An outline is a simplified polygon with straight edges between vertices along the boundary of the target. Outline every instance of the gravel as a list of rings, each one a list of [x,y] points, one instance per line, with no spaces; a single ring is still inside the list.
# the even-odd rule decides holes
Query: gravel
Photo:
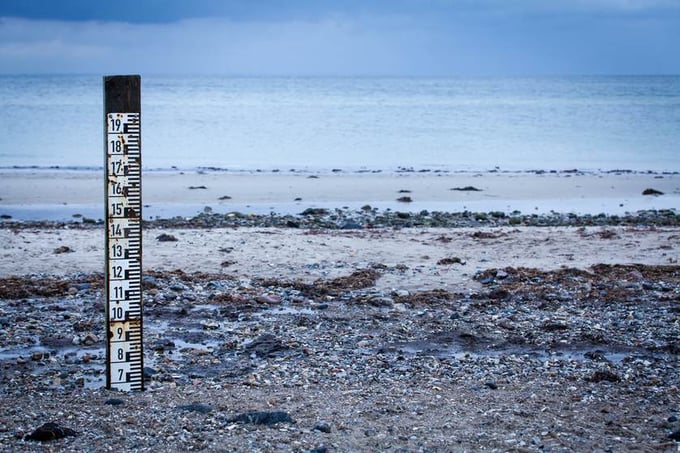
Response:
[[[68,451],[479,451],[677,451],[680,409],[680,266],[600,265],[584,270],[565,268],[549,272],[523,268],[489,269],[476,275],[482,289],[456,293],[443,289],[420,292],[380,290],[374,285],[390,268],[379,263],[367,268],[351,269],[338,278],[310,282],[236,277],[223,274],[148,271],[144,277],[145,391],[128,394],[103,389],[105,369],[103,275],[95,273],[60,277],[44,274],[0,278],[0,449],[4,451],[46,451],[52,447]],[[40,442],[26,437],[48,422],[74,436]]]

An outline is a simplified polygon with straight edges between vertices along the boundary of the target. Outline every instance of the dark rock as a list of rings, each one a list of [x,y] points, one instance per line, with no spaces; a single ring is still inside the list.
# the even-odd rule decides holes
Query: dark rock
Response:
[[[444,258],[438,261],[437,264],[440,265],[446,265],[459,264],[464,265],[465,263],[461,258],[457,257],[451,257],[449,258]]]
[[[124,403],[124,400],[119,398],[110,398],[106,400],[105,399],[104,404],[108,405],[112,405],[116,406],[125,404]]]
[[[221,197],[220,196],[219,200],[228,200],[232,199],[232,197],[227,195],[225,195]]]
[[[160,235],[155,238],[160,242],[175,242],[179,240],[173,235],[172,235],[164,233]]]
[[[673,415],[674,416],[669,416],[667,420],[669,423],[673,423],[677,421],[678,421],[678,419],[677,417]]]
[[[246,352],[253,353],[261,357],[272,357],[278,352],[279,352],[288,348],[272,334],[263,334],[244,347]]]
[[[569,329],[569,325],[563,322],[559,321],[547,321],[542,324],[541,328],[545,331],[551,332],[556,331],[562,331],[567,330]]]
[[[466,186],[464,187],[455,187],[450,189],[450,190],[455,191],[483,191],[473,186]]]
[[[76,251],[67,246],[61,246],[59,247],[54,249],[53,252],[54,254],[71,253]]]
[[[316,424],[313,428],[313,431],[317,431],[325,433],[331,433],[331,426],[327,423],[324,422]]]
[[[181,410],[189,412],[196,412],[206,414],[212,411],[213,407],[209,405],[197,403],[193,403],[191,404],[175,406],[177,410]]]
[[[398,202],[409,203],[413,201],[411,197],[407,196],[404,196],[397,199]]]
[[[241,423],[263,425],[270,426],[279,423],[295,423],[287,412],[279,411],[257,411],[255,412],[249,412],[240,414],[228,419],[227,423]]]
[[[509,292],[503,289],[496,289],[492,291],[487,295],[489,299],[496,300],[504,299],[510,296]]]
[[[311,450],[310,449],[310,453],[326,453],[328,452],[328,448],[324,446],[319,446],[317,447],[316,447]]]
[[[483,384],[487,387],[492,390],[494,390],[498,389],[497,383],[490,381]]]
[[[620,377],[615,373],[611,371],[607,370],[598,370],[591,375],[587,380],[591,382],[598,383],[604,381],[612,382],[616,382],[620,381]]]
[[[191,190],[200,189],[205,189],[203,190],[207,189],[207,187],[203,185],[199,186],[189,186],[190,191]]]
[[[159,372],[158,371],[151,367],[144,367],[143,370],[143,376],[144,380],[149,380],[155,375]]]
[[[680,442],[680,430],[676,430],[675,432],[671,433],[668,437],[673,440]]]
[[[663,195],[664,193],[655,189],[650,188],[646,188],[642,193],[642,195],[652,195],[654,196]]]
[[[175,349],[176,345],[175,344],[172,340],[168,339],[160,339],[158,340],[153,342],[150,346],[151,350],[158,352],[162,352],[166,350],[171,350]]]
[[[286,225],[287,227],[292,228],[299,228],[300,226],[300,222],[291,220],[287,220]]]
[[[53,422],[49,422],[44,424],[25,437],[25,440],[39,441],[41,442],[59,439],[69,436],[76,436],[77,434],[75,431],[69,428],[63,427],[58,424]]]
[[[319,216],[328,214],[328,210],[323,208],[307,208],[307,209],[303,211],[300,215],[307,216]]]

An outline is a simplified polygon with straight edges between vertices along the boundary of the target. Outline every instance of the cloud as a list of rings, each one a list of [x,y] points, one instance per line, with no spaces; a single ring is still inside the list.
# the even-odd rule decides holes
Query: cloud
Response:
[[[422,0],[423,10],[416,15],[408,12],[416,4],[411,0],[394,0],[395,12],[379,14],[369,8],[350,14],[341,11],[303,18],[295,17],[268,19],[193,18],[168,22],[134,23],[119,21],[71,21],[0,18],[0,71],[7,73],[134,73],[265,75],[501,75],[596,73],[678,73],[680,29],[677,25],[678,14],[653,15],[617,14],[605,15],[584,13],[560,14],[530,6],[535,3],[574,9],[580,4],[620,10],[627,8],[677,3],[660,0],[557,0],[553,2],[482,0]],[[494,9],[483,14],[481,7]],[[509,4],[518,9],[507,10]]]

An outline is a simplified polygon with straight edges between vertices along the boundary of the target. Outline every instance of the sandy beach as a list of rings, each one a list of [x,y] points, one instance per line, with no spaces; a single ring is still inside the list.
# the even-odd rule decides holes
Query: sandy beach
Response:
[[[303,175],[150,174],[144,181],[145,204],[163,206],[172,217],[191,209],[213,208],[197,217],[148,221],[143,234],[145,353],[145,392],[126,394],[104,390],[103,224],[84,220],[82,208],[98,209],[101,181],[90,172],[50,173],[26,170],[0,174],[0,214],[7,213],[0,226],[0,448],[6,451],[42,451],[51,447],[75,451],[314,451],[677,451],[680,426],[680,343],[680,228],[677,217],[680,177],[659,174]],[[40,443],[25,437],[45,423],[57,423],[66,438]],[[417,213],[425,205],[452,211],[474,208],[475,215]],[[281,210],[278,215],[250,215],[259,205]],[[299,211],[318,206],[326,208],[301,216]],[[521,205],[530,211],[524,216],[511,212]],[[664,195],[641,195],[649,187]],[[575,215],[580,210],[608,215]],[[414,199],[409,203],[395,201],[404,195]],[[29,211],[37,218],[20,218]]]
[[[585,214],[620,214],[650,209],[672,209],[680,207],[680,174],[614,173],[586,173],[575,171],[548,173],[430,173],[358,174],[354,173],[316,174],[282,172],[265,174],[208,172],[146,172],[143,185],[144,218],[194,216],[206,207],[222,213],[233,211],[261,214],[272,212],[294,214],[311,207],[358,209],[367,204],[376,208],[415,212],[423,210],[452,212],[456,211],[544,213],[552,211]],[[68,220],[75,214],[97,219],[103,217],[103,175],[94,171],[40,170],[0,170],[0,213],[19,219],[44,220]],[[659,196],[642,195],[647,188],[664,193]],[[398,202],[401,197],[409,197],[411,202]]]

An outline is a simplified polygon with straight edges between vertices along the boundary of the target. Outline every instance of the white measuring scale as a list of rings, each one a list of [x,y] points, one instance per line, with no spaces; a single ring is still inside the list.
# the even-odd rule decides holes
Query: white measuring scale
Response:
[[[106,130],[105,136],[106,144],[106,268],[107,388],[125,391],[143,390],[142,292],[141,287],[142,248],[141,239],[141,141],[140,112],[105,112]],[[139,99],[139,76],[117,76],[105,78],[105,98],[110,97],[108,79],[137,77],[137,99]],[[106,104],[108,109],[110,104],[107,99]],[[120,88],[114,84],[113,89]]]

